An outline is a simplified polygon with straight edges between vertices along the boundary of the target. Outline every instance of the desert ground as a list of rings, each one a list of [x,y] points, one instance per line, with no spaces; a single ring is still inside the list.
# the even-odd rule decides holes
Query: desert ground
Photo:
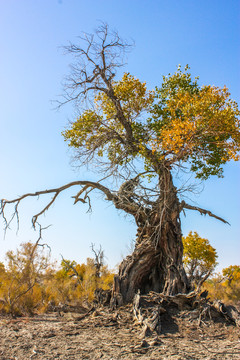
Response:
[[[107,308],[98,308],[88,313],[79,313],[67,312],[63,313],[53,312],[33,316],[14,319],[3,315],[0,319],[0,360],[52,359],[87,360],[109,359],[113,360],[128,359],[191,360],[201,359],[210,360],[240,360],[240,329],[234,325],[222,318],[215,320],[210,319],[199,322],[199,318],[197,314],[185,310],[177,313],[173,312],[167,316],[163,315],[160,334],[153,333],[151,336],[143,338],[141,325],[134,323],[131,305],[111,311]]]

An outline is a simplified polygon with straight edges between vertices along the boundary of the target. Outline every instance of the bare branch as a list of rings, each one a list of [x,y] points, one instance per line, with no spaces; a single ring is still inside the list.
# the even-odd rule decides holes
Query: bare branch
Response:
[[[33,197],[37,197],[48,194],[53,194],[52,198],[43,209],[32,217],[32,224],[34,229],[36,229],[36,224],[40,226],[38,244],[42,237],[42,230],[44,230],[38,222],[38,218],[46,212],[51,206],[53,204],[60,193],[74,186],[80,186],[81,188],[73,198],[75,199],[74,204],[78,202],[86,203],[88,202],[89,207],[88,211],[91,211],[91,203],[89,193],[95,189],[100,191],[105,194],[107,201],[112,201],[115,207],[124,211],[136,217],[146,218],[146,215],[144,207],[141,203],[134,201],[134,197],[138,199],[140,197],[135,194],[135,196],[132,191],[134,187],[128,186],[126,181],[118,191],[113,191],[98,182],[83,180],[85,181],[74,181],[57,188],[49,189],[32,193],[27,193],[19,197],[12,200],[2,199],[1,202],[1,210],[0,214],[4,220],[5,224],[5,232],[16,215],[19,223],[18,214],[18,207],[21,201],[22,201],[26,198]],[[7,219],[5,212],[6,205],[10,205],[15,203],[14,212],[9,221]],[[133,180],[128,180],[129,184],[138,182],[139,174]]]
[[[188,204],[184,201],[182,201],[180,205],[181,210],[186,209],[195,210],[199,212],[200,212],[201,215],[210,215],[208,216],[213,217],[221,221],[226,224],[230,225],[227,221],[220,217],[214,214],[210,211],[199,207],[193,206]]]
[[[117,69],[124,65],[123,59],[126,53],[131,49],[132,45],[121,39],[117,33],[118,32],[110,31],[107,24],[102,24],[95,32],[95,34],[87,34],[85,33],[79,37],[80,41],[80,45],[70,44],[64,47],[65,52],[73,55],[77,60],[76,64],[71,66],[72,73],[70,75],[66,80],[65,87],[65,100],[57,103],[60,106],[67,102],[85,99],[90,90],[97,91],[109,92],[112,79],[115,77]]]
[[[16,215],[18,220],[18,207],[20,202],[26,198],[31,197],[38,197],[45,194],[55,194],[49,203],[38,213],[32,217],[32,224],[34,229],[36,228],[36,224],[39,217],[47,211],[55,201],[58,195],[65,190],[74,186],[84,186],[88,188],[97,189],[103,192],[106,196],[107,200],[113,201],[114,196],[108,188],[96,182],[86,181],[75,181],[64,185],[58,188],[49,189],[49,190],[38,191],[34,193],[27,193],[17,198],[12,200],[2,199],[1,202],[1,210],[0,214],[3,218],[5,223],[5,232],[9,227],[10,224]],[[16,204],[15,207],[14,212],[10,220],[8,222],[5,213],[5,208],[7,204]],[[79,197],[77,201],[80,201]],[[76,199],[75,202],[76,204]],[[19,224],[19,219],[18,222]]]
[[[202,285],[208,278],[211,274],[213,270],[214,269],[210,269],[205,275],[199,282],[197,285],[196,293],[199,293]]]
[[[104,263],[104,251],[102,249],[101,244],[99,249],[95,250],[95,246],[92,242],[91,247],[91,249],[94,254],[94,261],[95,271],[95,275],[97,279],[96,280],[101,277],[100,276],[101,270]]]
[[[39,236],[36,242],[35,243],[35,244],[32,251],[31,257],[33,257],[35,251],[38,246],[43,247],[41,248],[47,247],[49,251],[50,254],[51,252],[51,247],[46,243],[40,244],[40,242],[42,239],[42,233],[43,231],[48,229],[51,225],[45,226],[47,227],[42,227],[40,223],[37,222],[37,224],[39,227]]]
[[[103,24],[96,30],[94,35],[85,34],[80,37],[81,42],[80,45],[71,44],[63,48],[66,52],[71,54],[78,60],[75,64],[71,66],[71,74],[67,79],[64,87],[65,93],[62,102],[58,102],[58,107],[73,101],[78,108],[81,101],[91,101],[96,94],[100,92],[104,92],[112,102],[115,108],[116,114],[116,120],[121,123],[125,131],[125,135],[128,147],[137,152],[136,142],[133,136],[132,127],[124,113],[121,102],[114,92],[113,79],[118,68],[123,66],[123,59],[126,52],[130,49],[132,45],[127,43],[120,38],[117,32],[110,31],[107,24]],[[111,128],[110,133],[111,140],[115,135],[120,142],[125,145],[125,138]]]

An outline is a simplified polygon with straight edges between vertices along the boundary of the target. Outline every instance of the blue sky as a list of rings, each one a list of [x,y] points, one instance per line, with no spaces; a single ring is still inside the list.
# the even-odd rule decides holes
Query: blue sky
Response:
[[[200,76],[200,83],[220,86],[227,85],[234,99],[239,102],[240,88],[239,84],[240,74],[239,22],[240,4],[237,0],[202,1],[186,0],[147,0],[116,1],[110,0],[9,0],[0,2],[0,47],[1,51],[0,64],[0,151],[1,161],[0,198],[13,198],[26,192],[55,187],[77,179],[93,179],[92,175],[83,170],[77,172],[70,164],[70,154],[61,134],[69,120],[73,120],[74,112],[72,106],[68,105],[57,112],[53,110],[52,100],[62,93],[61,83],[69,70],[70,57],[64,56],[60,47],[69,41],[75,42],[82,31],[91,32],[99,25],[99,21],[106,22],[124,38],[134,40],[136,45],[129,57],[125,70],[147,82],[149,89],[160,84],[162,76],[175,71],[178,64],[190,64],[192,74]],[[134,223],[107,203],[97,194],[93,200],[93,214],[87,214],[83,205],[72,205],[73,192],[69,191],[61,196],[53,207],[42,220],[43,226],[52,224],[51,228],[44,232],[44,241],[51,246],[54,259],[60,259],[60,254],[67,258],[81,262],[91,255],[90,244],[94,243],[103,247],[109,264],[113,267],[127,254],[127,247],[135,235],[136,229]],[[184,236],[191,230],[198,232],[200,236],[208,238],[219,254],[219,269],[234,264],[240,264],[239,220],[240,208],[239,194],[240,166],[236,163],[231,163],[225,166],[225,179],[212,178],[206,182],[204,190],[197,196],[190,195],[193,202],[212,211],[230,222],[231,226],[226,225],[214,219],[201,216],[197,213],[187,212],[187,218],[182,217],[182,227]],[[14,249],[23,241],[36,240],[37,235],[31,228],[31,216],[45,201],[27,200],[21,207],[21,227],[17,237],[14,226],[5,239],[0,234],[0,261],[8,249]]]

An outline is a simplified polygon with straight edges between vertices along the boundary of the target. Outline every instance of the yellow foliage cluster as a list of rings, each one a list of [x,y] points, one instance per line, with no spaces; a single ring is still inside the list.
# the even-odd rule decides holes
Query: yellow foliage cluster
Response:
[[[116,99],[121,102],[121,105],[125,116],[129,121],[133,121],[143,110],[148,110],[153,102],[154,98],[154,91],[147,91],[146,83],[141,81],[130,74],[125,72],[121,80],[113,83],[113,88]],[[95,100],[97,107],[97,109],[101,109],[101,111],[107,118],[112,119],[116,118],[117,112],[116,106],[114,104],[105,93],[99,93]]]
[[[240,137],[239,130],[239,112],[235,103],[229,98],[230,94],[225,86],[221,89],[214,86],[203,86],[198,93],[191,93],[187,91],[179,90],[175,96],[167,100],[166,105],[172,122],[166,124],[162,130],[161,135],[157,143],[162,149],[171,153],[176,157],[180,157],[182,160],[186,160],[195,152],[200,154],[204,152],[204,145],[207,149],[208,145],[218,147],[224,149],[221,160],[225,162],[231,159],[239,160],[239,153],[238,155]]]
[[[94,111],[90,110],[86,110],[77,120],[77,121],[72,124],[72,128],[65,131],[63,134],[66,140],[69,140],[69,146],[76,148],[83,146],[85,146],[89,149],[93,145],[100,133],[104,130],[101,124],[101,118]]]
[[[48,310],[49,304],[53,304],[57,306],[60,304],[75,305],[85,302],[91,302],[94,297],[94,291],[98,288],[102,288],[106,290],[111,288],[114,274],[104,264],[101,268],[100,274],[96,275],[96,269],[94,259],[88,258],[86,264],[78,264],[74,261],[67,260],[62,263],[60,269],[57,269],[56,263],[51,263],[49,255],[44,249],[29,242],[20,245],[20,249],[15,252],[10,251],[6,255],[6,265],[0,262],[0,312],[14,315],[31,314]]]
[[[223,269],[222,272],[216,275],[210,279],[204,284],[204,288],[208,291],[209,295],[212,300],[219,300],[225,303],[240,306],[240,265],[232,265],[227,268]]]
[[[199,236],[197,232],[190,232],[187,237],[183,237],[183,248],[184,246],[183,255],[183,261],[187,274],[192,285],[197,285],[208,273],[208,277],[212,273],[215,268],[217,264],[217,255],[216,251],[210,244],[208,240]]]

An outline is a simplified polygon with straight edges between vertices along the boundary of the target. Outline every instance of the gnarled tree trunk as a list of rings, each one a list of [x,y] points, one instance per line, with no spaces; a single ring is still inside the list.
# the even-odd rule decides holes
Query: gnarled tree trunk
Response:
[[[134,252],[125,258],[119,266],[119,273],[114,277],[113,296],[114,301],[119,304],[131,301],[139,289],[141,294],[145,294],[151,291],[161,292],[168,295],[172,295],[189,291],[189,286],[182,262],[183,250],[180,217],[180,208],[175,187],[173,185],[172,178],[169,171],[164,171],[160,178],[161,195],[149,214],[147,221],[140,222],[137,213],[135,218],[138,225],[136,242]]]

